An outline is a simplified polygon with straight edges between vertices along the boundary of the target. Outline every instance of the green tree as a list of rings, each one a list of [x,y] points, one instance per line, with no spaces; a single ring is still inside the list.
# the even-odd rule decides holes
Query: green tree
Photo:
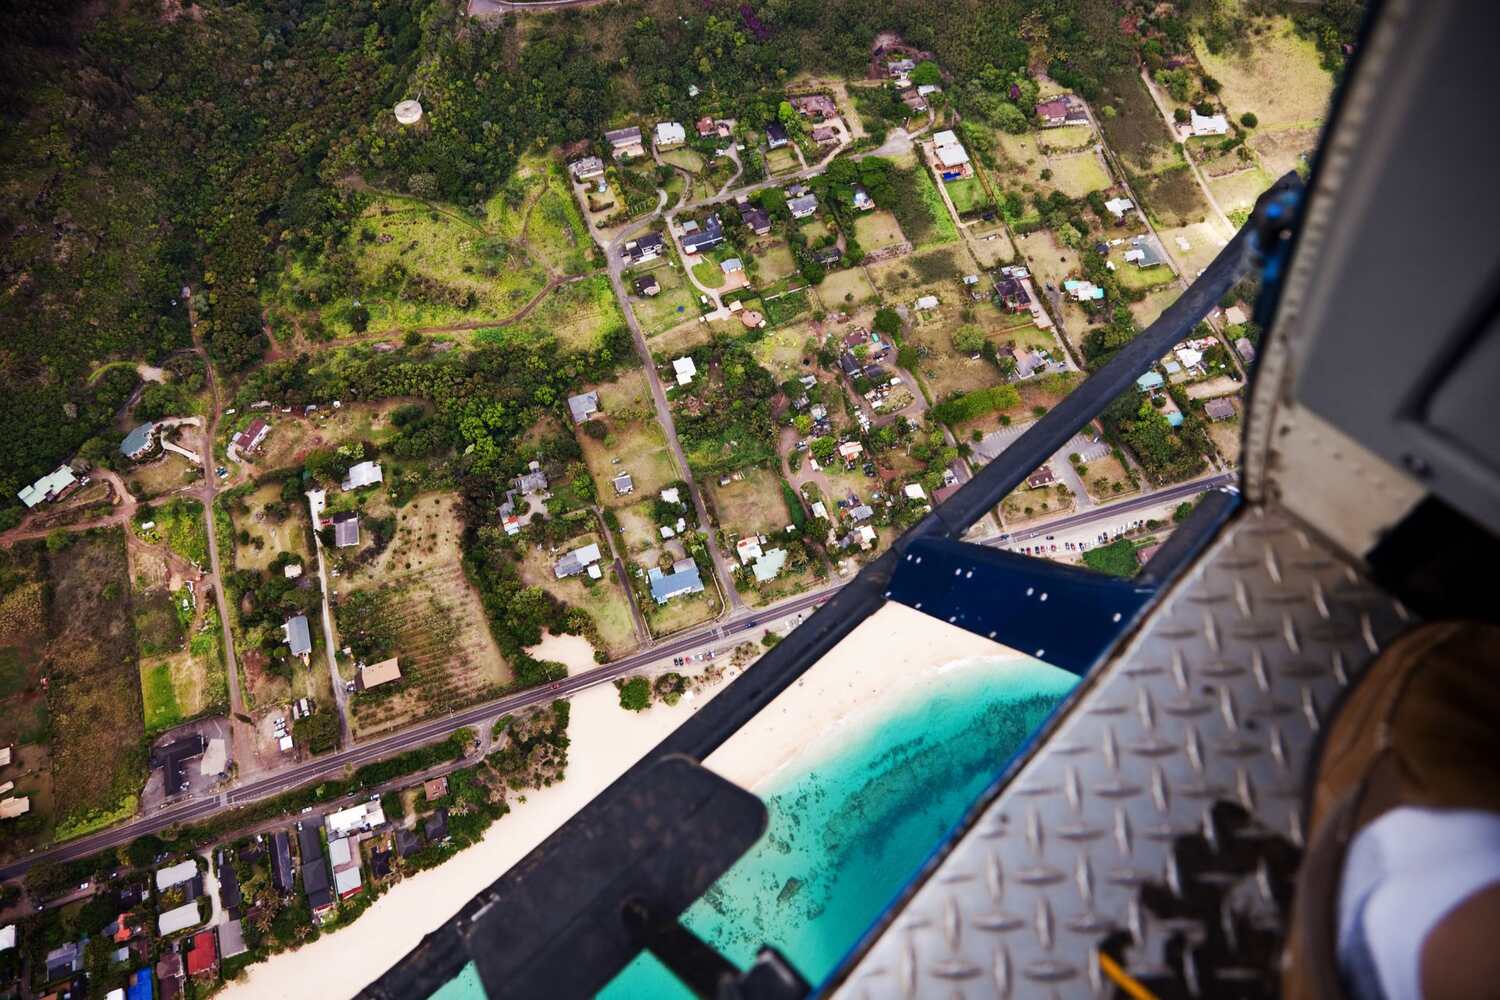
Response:
[[[994,116],[996,125],[1005,132],[1013,134],[1020,134],[1026,132],[1030,127],[1031,123],[1027,116],[1021,109],[1007,101],[998,103]]]
[[[875,315],[872,322],[873,329],[889,338],[893,339],[901,333],[902,324],[900,316],[896,311],[890,308],[881,308]]]
[[[620,688],[620,703],[621,707],[631,711],[641,711],[650,706],[652,695],[651,685],[645,677],[635,676],[625,681]]]
[[[1240,123],[1247,128],[1255,128],[1258,124],[1258,116],[1252,112],[1246,112],[1240,116]]]
[[[965,324],[952,334],[952,343],[955,351],[963,354],[974,355],[979,353],[987,342],[984,333],[976,324]]]
[[[931,85],[936,86],[942,84],[942,76],[941,71],[937,64],[928,60],[920,63],[912,71],[910,79],[913,84],[919,86]]]

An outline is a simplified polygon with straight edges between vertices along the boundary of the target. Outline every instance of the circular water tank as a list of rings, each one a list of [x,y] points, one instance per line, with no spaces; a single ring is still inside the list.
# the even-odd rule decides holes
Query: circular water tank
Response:
[[[416,100],[404,100],[395,105],[394,111],[397,121],[404,125],[411,125],[421,121],[423,110],[421,104]]]

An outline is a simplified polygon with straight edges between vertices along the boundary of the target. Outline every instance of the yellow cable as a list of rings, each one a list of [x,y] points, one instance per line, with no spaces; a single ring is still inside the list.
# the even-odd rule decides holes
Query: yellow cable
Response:
[[[1109,978],[1122,990],[1134,1000],[1159,1000],[1154,994],[1137,980],[1126,972],[1115,960],[1101,951],[1098,955],[1100,967]]]

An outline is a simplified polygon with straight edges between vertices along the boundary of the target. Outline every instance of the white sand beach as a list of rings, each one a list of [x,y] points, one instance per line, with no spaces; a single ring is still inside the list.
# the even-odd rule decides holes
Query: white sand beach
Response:
[[[462,907],[479,889],[499,877],[712,697],[737,671],[672,707],[659,703],[641,714],[621,709],[614,685],[598,685],[572,698],[569,763],[566,780],[550,788],[527,792],[525,803],[513,803],[512,812],[493,825],[481,842],[438,867],[403,880],[381,897],[354,923],[305,946],[251,967],[243,979],[229,984],[223,996],[237,1000],[332,1000],[353,995]],[[578,667],[594,667],[590,645],[575,636],[550,637],[535,653]]]
[[[233,1000],[266,998],[324,1000],[352,995],[458,910],[475,892],[507,870],[740,673],[730,670],[721,681],[686,697],[674,708],[659,703],[639,715],[621,710],[613,685],[598,685],[572,699],[570,763],[565,781],[551,788],[530,792],[473,847],[439,867],[401,881],[377,901],[357,922],[302,948],[250,968],[245,978],[230,985],[225,995]],[[773,703],[761,716],[709,757],[706,764],[743,787],[756,788],[814,744],[828,745],[827,734],[925,682],[947,667],[978,657],[1025,657],[1000,645],[895,603],[881,609]],[[577,636],[548,636],[532,655],[565,662],[573,673],[594,666],[591,645]]]
[[[550,660],[562,663],[567,667],[570,676],[596,668],[600,665],[594,660],[594,647],[585,637],[578,635],[555,635],[544,631],[542,643],[525,649],[529,654],[539,660]]]
[[[915,688],[930,682],[936,674],[976,658],[1030,660],[1024,654],[894,602],[886,604],[778,697],[753,721],[706,758],[705,765],[744,788],[761,788],[794,759],[803,764],[810,745],[837,746],[828,736],[840,728],[856,724],[868,713],[880,711]]]

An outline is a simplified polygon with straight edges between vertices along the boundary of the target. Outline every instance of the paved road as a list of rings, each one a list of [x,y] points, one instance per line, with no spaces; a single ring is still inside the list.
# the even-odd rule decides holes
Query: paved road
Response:
[[[1236,473],[1222,473],[1211,477],[1175,485],[1161,490],[1094,508],[1046,523],[997,537],[982,540],[982,544],[1001,546],[1022,542],[1092,522],[1106,520],[1118,515],[1155,506],[1210,490],[1235,485],[1239,479]]]

